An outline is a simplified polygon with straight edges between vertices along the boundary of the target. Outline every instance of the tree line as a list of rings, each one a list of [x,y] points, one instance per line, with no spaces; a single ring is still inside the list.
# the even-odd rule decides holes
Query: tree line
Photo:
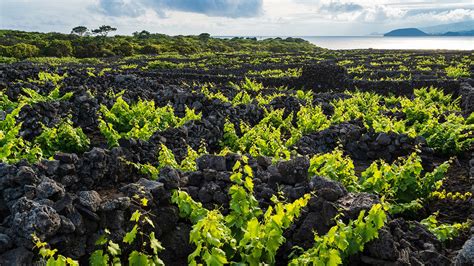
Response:
[[[185,36],[181,35],[173,36],[157,33],[151,33],[145,30],[135,32],[130,36],[120,35],[110,36],[108,35],[118,29],[108,25],[103,25],[95,29],[90,30],[84,26],[73,27],[70,34],[58,33],[51,33],[29,32],[13,30],[0,30],[0,57],[22,59],[33,57],[61,57],[94,58],[137,55],[142,54],[153,55],[171,52],[183,54],[189,54],[207,52],[276,52],[281,53],[292,52],[313,51],[319,48],[300,38],[276,38],[261,40],[250,38],[237,37],[229,39],[211,37],[208,33]]]

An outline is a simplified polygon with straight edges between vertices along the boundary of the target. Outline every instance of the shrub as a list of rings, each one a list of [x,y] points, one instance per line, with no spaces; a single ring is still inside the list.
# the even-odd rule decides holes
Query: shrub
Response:
[[[451,77],[457,79],[461,77],[469,77],[471,73],[470,72],[468,67],[461,64],[460,64],[456,66],[447,66],[445,70],[448,77]]]
[[[117,55],[126,56],[130,56],[134,54],[134,49],[133,45],[128,42],[124,42],[113,48],[113,52]]]
[[[337,225],[332,227],[326,235],[322,236],[315,234],[315,242],[314,246],[288,263],[293,266],[300,265],[339,265],[343,264],[344,260],[352,255],[356,254],[364,249],[365,244],[378,237],[378,230],[383,227],[387,219],[385,212],[381,204],[374,204],[367,214],[365,210],[361,211],[357,219],[349,221],[347,225],[340,220],[337,220]]]
[[[171,62],[165,61],[155,60],[157,61],[152,61],[148,63],[147,67],[151,69],[179,69],[184,67],[182,66],[184,65]]]
[[[40,49],[34,45],[23,43],[19,43],[9,47],[7,48],[9,56],[14,57],[20,59],[24,59],[29,57],[33,57],[38,55],[40,51]]]
[[[68,119],[62,120],[59,124],[52,128],[43,127],[43,133],[35,139],[35,143],[39,145],[43,151],[44,155],[48,157],[54,155],[58,151],[66,152],[71,153],[83,152],[87,150],[89,146],[90,142],[89,138],[85,135],[80,127],[76,128],[73,127],[73,123]]]
[[[341,182],[345,187],[351,191],[355,191],[359,190],[358,179],[355,174],[355,168],[353,162],[350,157],[344,156],[342,150],[337,149],[330,153],[322,154],[313,156],[310,161],[310,167],[308,171],[310,175],[316,175],[325,177]]]
[[[300,216],[302,208],[306,207],[311,195],[307,194],[291,203],[284,203],[275,196],[271,197],[274,205],[269,207],[265,212],[259,207],[258,202],[253,193],[254,187],[252,170],[247,164],[247,157],[242,158],[244,165],[239,160],[234,166],[230,179],[234,184],[229,188],[230,202],[229,213],[225,216],[217,209],[210,211],[202,207],[202,204],[195,201],[185,191],[173,191],[172,202],[178,205],[180,216],[189,219],[194,224],[190,234],[190,241],[196,246],[196,250],[188,256],[188,263],[193,266],[202,263],[209,265],[221,265],[225,264],[236,265],[244,265],[275,264],[275,257],[278,249],[286,240],[283,234],[286,229],[292,225],[294,220]]]
[[[52,65],[54,66],[64,64],[99,64],[103,62],[100,59],[96,58],[85,58],[65,57],[58,58],[56,57],[34,57],[28,59],[29,62]]]
[[[447,171],[451,162],[447,161],[440,165],[431,172],[425,172],[422,167],[420,155],[413,153],[405,158],[399,159],[390,165],[383,161],[374,161],[361,175],[360,182],[362,190],[367,192],[374,193],[384,196],[388,199],[392,199],[398,203],[408,203],[420,198],[424,198],[430,195],[432,191],[438,189],[440,183]]]
[[[81,42],[78,43],[73,45],[74,49],[74,56],[79,58],[94,57],[100,57],[101,55],[101,49],[98,43],[90,42],[87,43]]]
[[[18,61],[16,58],[12,57],[8,57],[0,56],[0,63],[10,64],[14,63]],[[1,51],[0,53],[1,55]]]
[[[101,132],[107,139],[110,147],[118,146],[118,140],[122,138],[133,138],[137,139],[148,140],[156,131],[163,130],[170,127],[178,127],[191,120],[201,120],[201,114],[195,114],[193,110],[186,107],[185,116],[182,118],[175,116],[173,107],[169,105],[162,107],[155,107],[154,101],[145,101],[141,100],[131,105],[125,102],[120,95],[113,106],[110,110],[104,105],[100,106],[99,128]]]
[[[39,255],[41,255],[42,259],[38,263],[38,265],[55,265],[60,266],[58,265],[69,266],[79,266],[79,262],[68,257],[62,256],[64,255],[58,254],[58,249],[52,249],[50,248],[48,243],[42,241],[39,237],[34,234],[33,233],[32,237],[34,245],[34,248],[36,248],[40,251],[38,251]]]
[[[441,241],[445,241],[450,240],[459,235],[463,231],[467,231],[471,226],[472,222],[469,220],[463,223],[459,223],[447,224],[441,223],[436,219],[440,212],[435,212],[435,213],[424,219],[419,222],[423,225]]]
[[[144,46],[141,49],[141,53],[146,54],[148,54],[155,55],[160,53],[164,51],[163,47],[160,45],[153,44],[149,44]]]
[[[4,120],[0,120],[0,162],[14,163],[19,161],[22,159],[26,159],[31,162],[35,161],[41,158],[42,155],[41,150],[38,146],[33,146],[27,141],[22,138],[20,134],[21,123],[17,123],[16,118],[24,105],[24,103],[20,104],[8,114],[6,116]]]
[[[70,41],[64,40],[54,40],[49,43],[49,44],[46,49],[46,55],[56,57],[67,57],[72,55],[73,53],[73,48]]]
[[[0,57],[10,57],[10,55],[8,51],[8,46],[0,45]]]

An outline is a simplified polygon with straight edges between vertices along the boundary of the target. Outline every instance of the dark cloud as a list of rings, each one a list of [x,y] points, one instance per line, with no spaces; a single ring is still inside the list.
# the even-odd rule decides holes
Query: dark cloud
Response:
[[[261,13],[263,0],[136,0],[132,1],[120,0],[99,0],[99,11],[110,16],[123,16],[136,17],[142,14],[148,9],[152,9],[158,14],[163,16],[166,11],[183,11],[204,14],[209,16],[238,18],[239,17],[253,17],[258,15]]]
[[[319,10],[334,13],[349,13],[363,10],[365,8],[364,7],[358,4],[351,2],[346,3],[334,2],[329,2],[331,3],[324,4],[320,6]]]

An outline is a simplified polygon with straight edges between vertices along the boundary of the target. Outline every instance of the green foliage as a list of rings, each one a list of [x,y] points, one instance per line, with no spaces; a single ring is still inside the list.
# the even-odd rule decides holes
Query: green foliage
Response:
[[[299,256],[290,261],[289,265],[341,265],[348,257],[357,253],[363,251],[365,244],[378,237],[378,230],[382,228],[387,218],[384,210],[381,204],[374,204],[366,216],[365,210],[361,211],[356,221],[352,220],[346,225],[339,219],[336,225],[331,228],[326,235],[322,236],[315,235],[315,242],[314,246]]]
[[[158,33],[154,34],[145,31],[137,32],[130,36],[117,35],[107,38],[108,34],[117,29],[110,26],[104,25],[90,31],[84,26],[74,27],[71,34],[27,32],[12,30],[0,30],[0,43],[4,44],[8,53],[4,52],[2,55],[22,59],[35,56],[44,56],[48,54],[48,49],[41,49],[37,47],[50,47],[52,42],[57,40],[70,42],[74,56],[79,58],[94,57],[107,57],[121,55],[130,55],[147,54],[160,55],[167,52],[183,54],[191,54],[225,52],[230,53],[234,52],[259,54],[262,52],[267,53],[295,53],[316,51],[321,49],[302,39],[292,38],[270,38],[258,41],[250,38],[236,38],[228,39],[208,37],[207,35],[185,36],[170,36]],[[96,37],[90,36],[90,33],[98,36]]]
[[[120,69],[125,69],[123,70],[128,69],[135,69],[139,66],[136,64],[124,64],[126,65],[122,65],[121,64]]]
[[[161,144],[161,149],[158,156],[158,164],[159,164],[157,168],[158,171],[165,167],[178,168],[179,166],[172,151],[169,149],[163,144]]]
[[[472,113],[467,117],[465,121],[466,125],[473,125],[474,123],[474,112]]]
[[[21,109],[24,105],[24,103],[20,103],[17,107],[7,114],[4,120],[0,120],[0,162],[14,163],[24,159],[28,160],[30,162],[36,161],[42,157],[42,151],[38,146],[34,146],[30,143],[22,138],[19,134],[21,127],[21,123],[17,123],[16,119]]]
[[[416,199],[406,203],[393,203],[389,205],[389,213],[391,214],[410,213],[415,213],[419,210],[423,208],[422,201],[421,199]]]
[[[16,102],[11,101],[8,96],[1,91],[0,92],[0,110],[8,111],[9,110],[13,109],[18,106],[18,103]]]
[[[464,117],[453,114],[449,114],[448,116],[444,116],[444,121],[440,122],[438,118],[429,119],[419,130],[419,135],[425,137],[429,146],[442,153],[447,154],[455,154],[469,149],[474,142],[474,140],[471,136],[474,129],[474,124],[467,124]]]
[[[285,94],[281,93],[275,93],[273,94],[269,94],[265,95],[259,94],[255,97],[255,100],[258,102],[259,106],[262,106],[270,104],[274,99],[280,97],[285,96]]]
[[[196,265],[203,263],[210,265],[222,265],[232,263],[237,263],[247,265],[257,265],[263,263],[274,264],[277,250],[284,242],[283,231],[290,226],[300,214],[302,208],[308,203],[310,196],[308,194],[292,203],[283,204],[275,195],[272,199],[275,205],[269,207],[264,215],[253,195],[253,176],[252,169],[246,164],[247,158],[243,157],[243,165],[239,160],[234,167],[230,179],[234,183],[228,191],[231,197],[230,206],[230,213],[224,217],[217,209],[211,211],[204,209],[200,203],[194,201],[185,191],[174,191],[172,198],[172,202],[178,205],[182,217],[188,218],[194,223],[190,236],[190,240],[196,247],[195,251],[189,255],[188,260],[189,265]]]
[[[136,210],[131,216],[130,221],[134,223],[132,229],[125,234],[122,239],[122,243],[131,246],[135,244],[139,244],[141,250],[132,250],[128,255],[128,265],[133,265],[137,266],[150,265],[156,266],[160,265],[164,265],[163,261],[158,257],[158,253],[164,249],[160,242],[155,238],[155,232],[145,233],[145,227],[151,227],[153,230],[155,227],[147,212]],[[102,249],[98,249],[93,252],[89,258],[89,262],[91,266],[121,265],[121,257],[123,255],[121,246],[109,239],[109,231],[105,229],[105,234],[100,237],[96,241],[96,245],[102,247]],[[147,207],[148,199],[142,198],[139,203],[143,207]],[[135,195],[135,199],[139,199],[139,197]],[[147,250],[151,251],[150,255]]]
[[[468,231],[471,226],[472,222],[469,220],[463,223],[444,224],[438,222],[437,217],[440,213],[436,212],[435,213],[424,219],[419,222],[423,225],[441,241],[445,241],[450,240],[459,235],[463,231]]]
[[[359,92],[351,93],[352,97],[348,99],[339,99],[332,102],[334,109],[334,114],[330,119],[332,123],[339,123],[356,119],[361,119],[366,127],[372,129],[376,132],[393,132],[405,134],[411,137],[422,136],[426,139],[429,146],[442,153],[447,154],[456,154],[469,149],[474,140],[469,138],[474,126],[465,120],[461,115],[457,114],[460,110],[459,104],[460,99],[452,99],[452,95],[446,94],[441,90],[431,87],[429,88],[414,89],[414,99],[409,99],[405,97],[384,97],[371,93],[363,93]],[[393,112],[400,112],[405,115],[405,119],[399,120],[384,114],[388,111]],[[381,104],[385,101],[385,106]]]
[[[198,152],[188,146],[187,151],[187,156],[182,160],[180,164],[176,161],[174,153],[163,144],[161,144],[161,148],[158,155],[158,164],[159,165],[155,166],[149,163],[143,164],[138,163],[128,162],[127,163],[139,169],[140,173],[148,175],[154,180],[158,179],[159,174],[161,169],[165,167],[169,167],[182,170],[183,171],[196,171],[197,169],[196,159],[203,155],[207,153],[207,152],[204,146],[201,146]]]
[[[423,170],[421,163],[421,159],[416,153],[412,153],[407,158],[397,161],[390,165],[382,161],[377,161],[371,164],[361,175],[360,182],[361,190],[374,193],[384,196],[388,199],[392,199],[398,203],[407,203],[417,199],[429,196],[431,192],[437,189],[439,185],[438,181],[442,180],[449,167],[450,161],[446,162],[437,167],[433,172],[429,172],[422,174]]]
[[[52,73],[41,71],[38,74],[38,78],[37,80],[29,79],[28,81],[30,82],[42,84],[47,84],[45,83],[50,82],[54,84],[54,85],[58,85],[61,81],[67,77],[67,73],[60,75],[56,73]]]
[[[229,99],[221,92],[219,91],[213,92],[209,89],[214,87],[214,85],[212,84],[206,83],[208,84],[204,84],[201,88],[201,93],[202,93],[209,99],[218,99],[222,102],[224,103],[229,102]]]
[[[375,132],[387,132],[385,133],[393,132],[401,134],[405,134],[409,136],[410,137],[416,137],[417,135],[416,131],[414,128],[407,125],[405,120],[398,121],[396,120],[383,115],[379,115],[373,118],[371,127],[373,128]]]
[[[433,191],[430,196],[437,199],[443,200],[448,199],[446,200],[456,201],[458,200],[465,201],[471,198],[472,197],[472,193],[469,191],[462,193],[458,191],[456,192],[448,192],[444,189],[440,191]]]
[[[26,60],[33,63],[46,64],[56,66],[64,64],[90,64],[97,65],[102,63],[101,59],[95,58],[85,58],[65,57],[31,57],[33,58],[29,58]]]
[[[358,179],[355,174],[354,165],[352,160],[348,156],[344,156],[342,150],[337,149],[330,153],[322,154],[313,156],[310,161],[310,166],[308,171],[310,175],[316,175],[326,177],[333,180],[341,182],[348,190],[355,191],[359,190]]]
[[[309,90],[309,91],[297,90],[295,96],[298,99],[305,100],[307,104],[311,104],[313,100],[313,92]]]
[[[300,68],[289,68],[285,70],[279,69],[269,69],[257,71],[255,70],[250,70],[246,73],[251,76],[257,76],[269,78],[274,78],[295,77],[300,77],[302,73],[302,69]]]
[[[321,106],[316,106],[308,105],[301,107],[297,114],[297,125],[298,129],[302,131],[303,134],[307,134],[309,133],[323,130],[329,127],[330,122],[326,116],[323,112]]]
[[[248,92],[243,90],[243,91],[238,92],[231,101],[233,106],[242,105],[246,105],[252,102],[252,97],[247,93]]]
[[[473,141],[469,136],[474,127],[465,121],[463,117],[454,113],[460,111],[459,104],[460,99],[452,99],[452,95],[447,95],[441,90],[434,88],[424,88],[414,90],[415,99],[411,100],[404,98],[400,98],[401,110],[406,116],[405,125],[405,129],[399,130],[412,136],[417,135],[425,137],[429,146],[442,153],[447,154],[456,154],[469,148]]]
[[[334,123],[339,123],[356,119],[363,119],[365,124],[369,127],[371,126],[373,121],[374,117],[378,116],[383,107],[380,103],[381,99],[380,95],[374,93],[364,92],[352,92],[354,93],[346,92],[352,96],[352,97],[348,99],[340,99],[336,100],[331,103],[334,107],[334,113],[330,120]]]
[[[50,128],[43,126],[43,132],[39,136],[35,138],[34,143],[38,144],[42,150],[44,155],[47,157],[53,156],[57,151],[60,151],[70,153],[80,153],[88,150],[90,142],[89,138],[85,135],[80,127],[76,128],[73,125],[72,121],[69,118],[61,120],[55,127]]]
[[[455,78],[456,79],[464,77],[470,77],[471,73],[470,72],[469,67],[462,64],[459,64],[455,66],[450,66],[446,67],[445,72],[446,70],[446,75],[449,77]]]
[[[253,81],[250,79],[246,77],[245,77],[243,81],[240,84],[230,83],[232,86],[238,90],[242,90],[250,92],[258,92],[265,88],[264,87],[262,83],[260,83]]]
[[[125,102],[120,95],[110,110],[105,105],[101,105],[99,117],[99,128],[101,132],[107,139],[110,147],[117,146],[119,138],[131,138],[147,140],[157,131],[160,131],[170,127],[178,127],[191,120],[197,120],[201,119],[201,114],[195,114],[194,110],[190,109],[186,107],[185,116],[182,118],[175,116],[172,106],[156,107],[154,101],[147,101],[141,100],[131,105]]]
[[[421,124],[420,126],[431,118],[435,117],[450,111],[460,111],[459,104],[460,98],[453,100],[451,95],[445,95],[442,90],[431,87],[430,89],[423,88],[414,90],[415,98],[412,100],[404,98],[399,99],[401,106],[401,111],[406,114],[407,123],[412,125]]]
[[[60,96],[59,87],[60,86],[56,86],[48,95],[42,95],[32,89],[26,88],[23,89],[23,93],[24,93],[28,96],[23,96],[23,94],[20,98],[20,101],[22,101],[26,103],[31,104],[42,102],[46,102],[57,101],[67,100],[72,97],[73,93],[71,92],[66,93],[62,96]]]
[[[116,31],[117,29],[108,25],[103,25],[99,27],[99,28],[91,30],[92,33],[98,35],[103,36],[101,37],[105,37],[107,36],[109,32]]]
[[[39,249],[39,254],[41,255],[42,259],[42,263],[44,263],[49,266],[79,266],[79,265],[78,261],[72,259],[56,253],[59,251],[55,248],[54,250],[50,249],[48,243],[41,241],[41,239],[34,234],[32,236],[34,247],[35,248]]]
[[[459,103],[459,99],[453,100],[451,94],[445,94],[443,90],[432,87],[428,88],[424,88],[414,89],[414,93],[415,99],[419,99],[426,105],[432,106],[436,106],[438,109],[442,109],[442,111],[449,110],[459,110],[459,106],[457,106]],[[450,107],[448,108],[442,108],[444,107]]]
[[[46,48],[46,52],[45,52],[47,56],[58,57],[68,57],[73,55],[73,48],[70,41],[66,40],[52,40]]]
[[[72,29],[71,34],[76,34],[82,37],[88,30],[88,28],[84,26],[77,26]]]
[[[7,47],[6,52],[8,56],[20,59],[24,59],[26,58],[38,56],[40,52],[40,49],[34,45],[30,44],[22,43],[18,43],[14,45]]]
[[[199,157],[207,153],[206,149],[204,145],[201,145],[201,146],[198,151],[196,151],[189,146],[187,148],[187,156],[181,161],[179,169],[183,171],[195,171],[197,170],[197,166],[196,161]]]
[[[114,47],[112,51],[117,55],[124,56],[130,56],[134,54],[135,52],[135,47],[129,42],[125,41],[121,43]]]
[[[156,60],[148,63],[147,68],[150,69],[179,69],[184,67],[184,65],[183,64],[179,64],[167,61]]]
[[[5,56],[1,56],[1,52],[0,55],[0,63],[3,64],[12,64],[18,61],[19,60],[13,57]]]
[[[283,137],[284,133],[292,130],[291,126],[292,114],[283,120],[283,110],[275,110],[266,114],[265,118],[261,120],[258,124],[252,127],[241,121],[240,127],[241,137],[238,136],[235,129],[235,125],[228,121],[224,124],[224,134],[223,145],[228,147],[235,152],[246,152],[253,156],[263,155],[267,156],[271,156],[277,159],[289,159],[291,153],[287,147],[290,143],[290,139],[286,140]]]
[[[428,172],[424,173],[420,158],[417,153],[413,153],[407,157],[399,160],[390,165],[381,160],[373,162],[358,178],[355,174],[354,165],[352,161],[349,157],[344,157],[341,150],[336,150],[331,153],[316,155],[310,160],[309,174],[323,176],[341,182],[349,191],[364,191],[377,194],[399,205],[392,208],[399,210],[416,208],[416,200],[426,198],[440,186],[440,182],[444,177],[449,167],[450,160],[440,165],[432,172]]]
[[[337,65],[342,66],[350,65],[354,63],[354,61],[350,60],[340,60],[342,61],[338,61],[337,64]]]

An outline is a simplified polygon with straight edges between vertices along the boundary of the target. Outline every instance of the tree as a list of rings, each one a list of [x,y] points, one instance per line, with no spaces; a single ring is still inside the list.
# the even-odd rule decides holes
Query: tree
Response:
[[[77,26],[72,29],[71,34],[76,34],[82,37],[88,30],[87,27],[83,26]]]
[[[133,36],[140,39],[144,39],[148,38],[151,34],[151,33],[145,30],[140,31],[142,32],[135,32],[134,31]]]
[[[141,50],[141,53],[146,54],[158,54],[162,52],[163,52],[163,47],[161,45],[155,44],[148,44],[144,46],[143,46]]]
[[[73,48],[70,41],[64,40],[54,40],[47,46],[46,50],[46,54],[49,56],[60,57],[65,57],[72,56],[73,52]]]
[[[108,25],[104,25],[102,26],[101,26],[97,29],[92,30],[92,33],[95,34],[99,35],[103,37],[105,37],[107,36],[109,32],[116,31],[117,29],[112,27]]]
[[[134,48],[132,44],[128,42],[123,42],[118,45],[114,47],[113,46],[113,51],[116,55],[129,56],[133,55],[134,51]]]
[[[199,34],[198,38],[202,41],[206,41],[210,39],[210,37],[211,37],[209,33],[202,33],[200,34]]]

